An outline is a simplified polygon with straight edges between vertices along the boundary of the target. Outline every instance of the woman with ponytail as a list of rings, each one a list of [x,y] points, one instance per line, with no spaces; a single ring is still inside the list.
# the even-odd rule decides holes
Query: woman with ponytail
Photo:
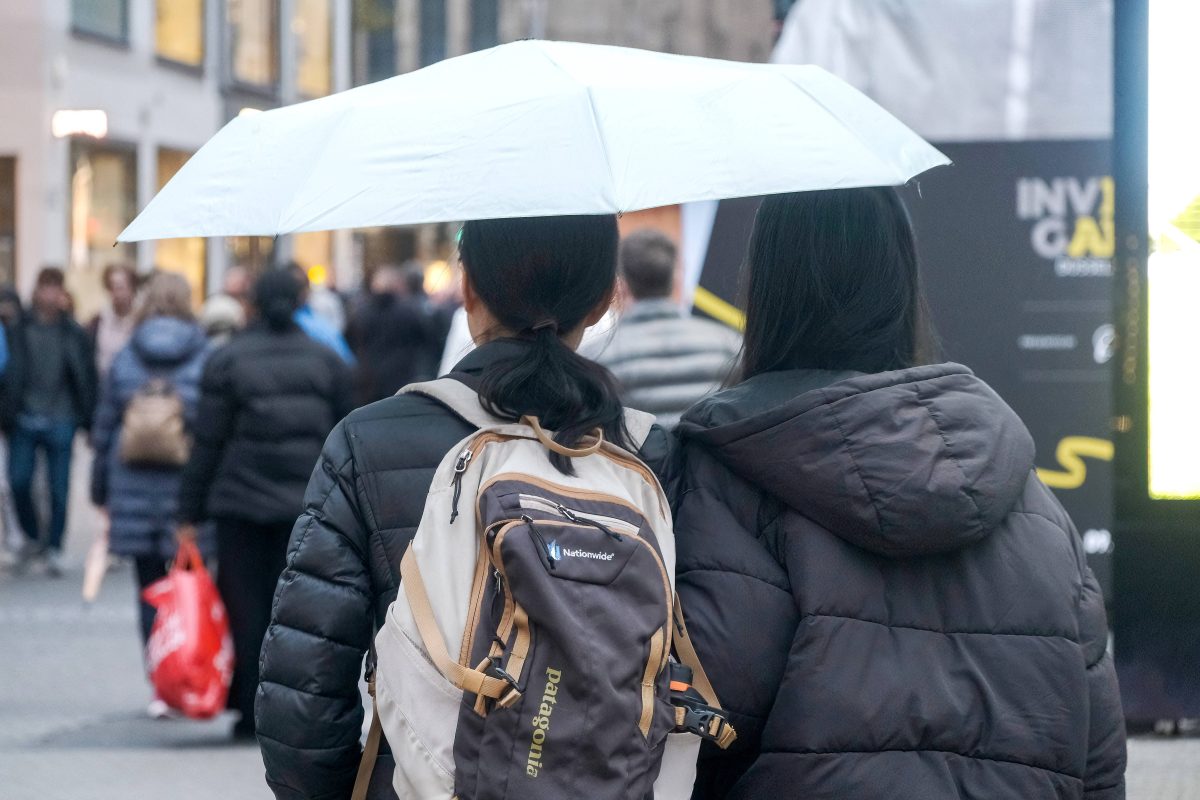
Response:
[[[270,786],[279,798],[350,797],[359,762],[363,709],[358,689],[365,654],[398,589],[400,560],[418,525],[436,466],[457,443],[474,431],[473,426],[430,397],[406,393],[356,410],[332,432],[308,489],[304,513],[297,521],[262,652],[262,674],[258,697],[258,733]],[[475,390],[484,406],[497,416],[514,420],[533,414],[568,448],[599,426],[610,441],[626,442],[622,408],[614,379],[605,369],[575,354],[585,329],[602,318],[612,299],[616,278],[618,234],[612,215],[475,221],[464,224],[461,240],[464,303],[475,348],[448,375]],[[640,452],[667,485],[668,435],[655,428]],[[391,797],[391,761],[385,742],[369,797]]]
[[[254,698],[258,680],[258,655],[270,616],[272,596],[284,563],[291,526],[303,505],[304,490],[327,434],[351,409],[349,372],[335,352],[311,340],[292,320],[303,291],[291,271],[279,270],[266,273],[256,284],[254,300],[257,317],[251,327],[211,356],[204,371],[193,448],[180,491],[178,536],[194,537],[197,524],[215,522],[218,548],[217,584],[228,612],[236,659],[228,706],[242,714],[234,735],[248,737],[254,734]]]

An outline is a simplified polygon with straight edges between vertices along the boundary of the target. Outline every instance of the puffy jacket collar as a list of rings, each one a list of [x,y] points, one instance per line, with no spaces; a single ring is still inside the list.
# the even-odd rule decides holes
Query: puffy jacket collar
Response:
[[[208,345],[202,329],[198,325],[173,318],[157,317],[147,320],[136,328],[132,337],[131,346],[143,363],[169,365],[182,363],[200,352]]]
[[[529,350],[531,342],[513,338],[504,338],[489,341],[467,353],[452,370],[450,375],[474,387],[483,371],[496,362],[519,357]]]
[[[704,400],[686,414],[678,430],[682,437],[704,443],[731,470],[849,542],[873,552],[894,557],[954,551],[986,536],[1005,518],[1021,492],[1033,466],[1034,448],[1031,436],[1014,412],[982,381],[960,364],[944,364],[871,375],[802,371],[765,374]]]

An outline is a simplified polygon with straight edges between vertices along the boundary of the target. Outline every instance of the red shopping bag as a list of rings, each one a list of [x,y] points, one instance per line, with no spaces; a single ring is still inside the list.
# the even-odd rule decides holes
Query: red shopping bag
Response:
[[[233,649],[225,608],[193,540],[181,541],[176,558],[167,576],[146,588],[142,596],[157,612],[147,646],[146,659],[151,681],[160,699],[189,717],[202,719],[212,717],[224,709],[232,677]]]

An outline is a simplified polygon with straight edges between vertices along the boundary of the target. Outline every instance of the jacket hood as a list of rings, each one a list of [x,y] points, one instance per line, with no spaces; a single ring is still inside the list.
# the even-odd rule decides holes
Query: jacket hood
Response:
[[[130,345],[144,363],[168,365],[182,363],[202,351],[208,344],[202,329],[196,324],[172,318],[156,317],[147,320],[135,329]]]
[[[1034,443],[1023,423],[995,392],[968,369],[955,363],[868,375],[810,371],[768,372],[702,401],[684,416],[679,429],[680,436],[703,443],[732,471],[845,540],[874,553],[895,557],[950,552],[976,542],[993,531],[1013,508],[1033,467]]]

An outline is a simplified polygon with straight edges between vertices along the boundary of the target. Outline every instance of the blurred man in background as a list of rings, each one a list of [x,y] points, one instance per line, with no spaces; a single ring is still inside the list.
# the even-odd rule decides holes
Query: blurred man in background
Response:
[[[677,424],[682,413],[702,397],[719,388],[728,376],[741,345],[741,336],[723,325],[685,314],[673,298],[677,250],[671,239],[658,231],[644,230],[632,233],[621,242],[619,255],[623,312],[612,333],[583,348],[584,353],[611,370],[622,386],[625,405],[657,415],[659,423],[669,428]]]
[[[9,436],[9,471],[14,504],[27,541],[21,557],[24,562],[34,559],[42,562],[48,575],[61,575],[61,556],[66,520],[73,439],[78,428],[89,429],[96,402],[97,387],[96,366],[89,336],[67,311],[71,305],[61,268],[45,267],[37,277],[30,314],[12,331],[10,358],[0,393],[0,423]],[[50,501],[50,519],[43,536],[32,493],[34,471],[38,452],[42,452],[47,466]]]

